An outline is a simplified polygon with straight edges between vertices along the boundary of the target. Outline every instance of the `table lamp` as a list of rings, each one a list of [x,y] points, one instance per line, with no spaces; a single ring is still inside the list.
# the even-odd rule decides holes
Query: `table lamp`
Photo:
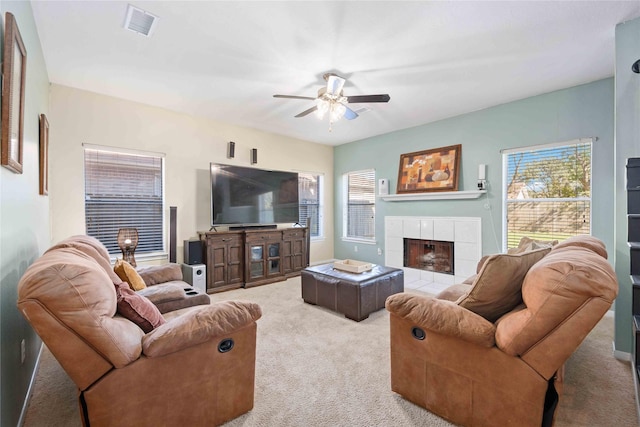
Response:
[[[136,262],[134,257],[134,253],[136,248],[138,244],[138,232],[136,228],[121,228],[118,232],[117,241],[123,255],[123,260],[126,261],[134,267],[137,267]]]

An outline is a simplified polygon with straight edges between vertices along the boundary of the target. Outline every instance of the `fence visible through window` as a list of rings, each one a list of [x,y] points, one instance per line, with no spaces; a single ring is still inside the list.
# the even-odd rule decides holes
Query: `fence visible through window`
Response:
[[[525,236],[540,240],[563,240],[569,237],[580,234],[590,234],[590,210],[591,204],[589,200],[568,201],[544,200],[530,201],[507,201],[507,248],[517,247],[521,237]]]

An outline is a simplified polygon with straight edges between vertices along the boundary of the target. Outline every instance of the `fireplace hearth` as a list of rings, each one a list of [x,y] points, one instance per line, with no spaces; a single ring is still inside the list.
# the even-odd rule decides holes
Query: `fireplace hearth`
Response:
[[[403,261],[404,267],[408,267],[427,271],[431,271],[445,274],[454,275],[454,242],[444,241],[404,238],[404,252]]]

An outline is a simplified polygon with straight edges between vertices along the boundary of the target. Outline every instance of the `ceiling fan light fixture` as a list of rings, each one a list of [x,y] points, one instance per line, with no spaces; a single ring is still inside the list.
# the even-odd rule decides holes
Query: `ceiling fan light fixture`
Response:
[[[319,88],[315,98],[295,95],[272,95],[276,98],[306,99],[315,101],[315,105],[294,116],[297,118],[306,116],[314,111],[318,119],[322,120],[327,113],[329,114],[329,131],[332,131],[332,123],[344,118],[347,120],[352,120],[359,117],[358,112],[353,110],[350,104],[365,103],[374,103],[389,102],[390,98],[388,94],[368,95],[344,96],[343,90],[345,79],[332,73],[327,73],[322,76],[327,82],[326,86]],[[362,108],[357,111],[369,110],[367,108]]]
[[[330,106],[329,101],[326,100],[319,97],[316,101],[317,108],[316,111],[316,115],[319,119],[323,119],[324,115],[330,110]]]
[[[330,115],[331,122],[336,121],[342,118],[343,117],[346,110],[346,107],[341,103],[333,101],[331,105]]]

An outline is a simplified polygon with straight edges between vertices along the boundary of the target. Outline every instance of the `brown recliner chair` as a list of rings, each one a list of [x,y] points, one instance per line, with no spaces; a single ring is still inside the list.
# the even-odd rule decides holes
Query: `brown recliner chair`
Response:
[[[191,307],[171,314],[171,318],[146,334],[138,325],[117,313],[117,296],[113,280],[94,258],[74,247],[57,247],[48,251],[28,268],[18,286],[18,307],[77,386],[81,418],[84,426],[200,426],[219,425],[253,408],[256,340],[256,321],[261,315],[260,307],[254,303],[228,302]]]
[[[552,425],[555,406],[562,391],[563,367],[565,362],[611,306],[618,289],[615,273],[606,259],[606,251],[601,241],[589,236],[581,236],[561,242],[525,271],[521,289],[522,302],[495,321],[490,321],[463,306],[465,295],[454,301],[409,294],[398,294],[387,298],[386,307],[390,311],[391,361],[391,388],[406,399],[457,424],[465,426],[531,426]],[[490,265],[496,260],[512,264],[519,262],[514,256],[490,257]],[[505,268],[495,270],[490,282],[497,281]]]

